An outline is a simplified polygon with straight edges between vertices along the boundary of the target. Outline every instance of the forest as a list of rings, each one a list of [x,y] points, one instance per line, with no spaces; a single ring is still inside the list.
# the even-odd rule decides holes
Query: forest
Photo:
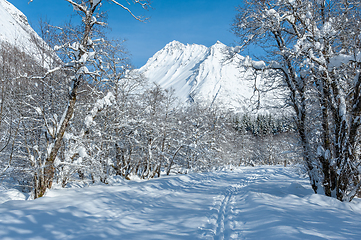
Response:
[[[174,96],[172,89],[163,89],[147,80],[132,67],[127,53],[120,41],[108,39],[105,33],[106,17],[102,10],[102,0],[66,0],[76,9],[80,20],[56,27],[42,22],[40,35],[46,43],[34,39],[42,58],[30,56],[15,46],[1,42],[0,53],[1,104],[0,109],[0,178],[2,183],[32,194],[33,198],[41,198],[54,183],[64,186],[71,182],[107,183],[108,177],[117,175],[129,180],[136,176],[142,179],[156,178],[173,173],[185,174],[191,171],[212,171],[224,166],[289,165],[302,165],[309,178],[313,190],[342,201],[351,201],[359,193],[361,186],[360,162],[361,88],[361,40],[360,1],[278,0],[253,1],[247,0],[237,10],[232,29],[240,44],[229,55],[230,59],[243,50],[258,44],[264,48],[267,53],[262,64],[250,61],[244,64],[254,71],[254,82],[261,76],[278,88],[284,90],[284,99],[292,113],[283,116],[270,114],[238,113],[207,103],[180,104]],[[127,11],[137,20],[142,21],[141,17],[135,16],[129,8],[117,1],[110,0],[120,8],[114,11]],[[133,7],[149,8],[149,1],[135,0]]]

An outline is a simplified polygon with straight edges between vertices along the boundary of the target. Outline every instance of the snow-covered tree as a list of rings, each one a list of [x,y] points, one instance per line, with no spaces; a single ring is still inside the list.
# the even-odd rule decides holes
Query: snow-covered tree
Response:
[[[345,0],[338,1],[310,0],[303,1],[297,0],[267,0],[263,1],[245,1],[244,5],[238,8],[239,13],[236,17],[233,26],[234,33],[240,38],[241,48],[255,44],[261,45],[268,54],[267,64],[250,64],[257,71],[267,71],[268,78],[279,81],[279,87],[287,87],[287,101],[294,111],[295,122],[300,140],[303,148],[303,157],[313,190],[317,193],[324,191],[327,196],[331,196],[343,201],[350,201],[355,197],[361,186],[360,165],[360,157],[358,147],[361,110],[360,77],[361,58],[360,49],[361,34],[360,22],[361,2]]]
[[[67,57],[67,61],[59,67],[51,70],[45,75],[60,69],[64,70],[68,74],[65,78],[64,84],[68,84],[69,90],[67,103],[63,112],[53,124],[53,129],[46,154],[42,173],[39,180],[36,185],[35,190],[35,198],[43,196],[47,188],[51,188],[55,173],[55,163],[57,159],[59,151],[63,145],[64,136],[74,115],[74,113],[79,96],[79,90],[84,83],[97,81],[102,70],[102,61],[97,46],[102,43],[102,38],[97,38],[97,28],[107,25],[99,19],[101,15],[100,9],[104,1],[100,0],[65,0],[71,4],[80,16],[82,23],[80,26],[81,32],[73,42],[66,42],[60,46],[56,46],[55,49],[63,52]],[[128,7],[115,0],[108,1],[113,3],[127,11],[138,20],[142,19],[134,15]],[[133,2],[144,8],[148,7],[148,1],[136,0]]]

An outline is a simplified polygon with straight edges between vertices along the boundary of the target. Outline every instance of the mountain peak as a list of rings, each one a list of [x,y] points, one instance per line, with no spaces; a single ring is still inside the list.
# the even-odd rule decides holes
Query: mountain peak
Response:
[[[190,47],[205,47],[204,45],[198,44],[184,44],[176,40],[174,40],[170,42],[162,49],[184,49]],[[215,48],[224,48],[228,46],[219,41],[218,40],[215,44],[210,47],[210,49]]]
[[[181,102],[203,102],[210,106],[214,103],[236,111],[251,111],[254,107],[254,99],[258,99],[254,96],[254,82],[249,80],[253,78],[253,74],[243,65],[244,57],[238,55],[231,61],[224,61],[227,57],[227,46],[219,41],[209,48],[203,45],[193,44],[189,44],[185,45],[177,41],[172,41],[159,51],[152,57],[148,61],[139,71],[151,82],[155,82],[165,89],[172,88],[175,90],[175,95]],[[266,96],[267,102],[261,103],[262,108],[266,104],[270,106],[278,102],[270,96]],[[260,90],[264,88],[257,85]]]
[[[178,41],[174,40],[172,41],[165,46],[165,48],[184,48],[185,46],[184,44]]]
[[[228,47],[228,46],[219,41],[217,41],[212,47],[211,45],[211,49],[223,49]]]
[[[224,104],[232,108],[238,109],[242,100],[238,99],[238,94],[244,92],[244,83],[238,84],[240,78],[239,63],[237,62],[223,65],[224,53],[223,48],[228,47],[219,41],[209,48],[203,45],[193,44],[189,44],[185,45],[177,41],[172,41],[166,45],[163,49],[157,52],[153,57],[149,59],[146,65],[138,70],[151,82],[155,82],[163,88],[171,88],[175,89],[175,94],[182,102],[191,101],[203,101],[211,104],[216,98],[218,103]],[[248,91],[244,93],[248,97],[248,93],[253,91]],[[228,97],[233,94],[236,97]]]

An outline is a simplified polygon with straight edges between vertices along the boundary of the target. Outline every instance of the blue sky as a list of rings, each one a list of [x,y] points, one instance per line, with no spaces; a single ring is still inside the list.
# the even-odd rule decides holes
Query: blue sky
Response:
[[[227,45],[233,45],[236,39],[230,30],[232,21],[236,13],[235,7],[242,3],[242,0],[152,0],[152,9],[146,11],[135,5],[130,6],[136,15],[143,15],[150,18],[146,23],[139,22],[133,18],[121,8],[113,4],[105,3],[103,9],[107,11],[109,17],[108,22],[111,29],[110,37],[128,40],[125,45],[131,54],[132,63],[137,67],[140,67],[146,63],[147,59],[171,41],[176,40],[186,44],[190,44],[194,43],[209,46],[213,45],[218,40]],[[40,17],[49,20],[54,25],[60,24],[65,21],[74,13],[72,7],[64,0],[34,0],[29,5],[27,0],[8,0],[19,9],[27,16],[30,23],[35,30]],[[123,4],[127,2],[124,0],[119,0]]]

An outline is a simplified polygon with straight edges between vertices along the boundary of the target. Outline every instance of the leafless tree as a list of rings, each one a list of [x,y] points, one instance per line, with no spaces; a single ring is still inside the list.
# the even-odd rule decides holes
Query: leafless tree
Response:
[[[267,63],[262,65],[256,64],[251,67],[263,71],[267,69],[268,74],[274,79],[282,79],[282,85],[287,87],[287,101],[294,111],[294,116],[299,136],[303,149],[303,157],[313,190],[317,193],[324,191],[327,196],[331,196],[343,201],[351,201],[361,186],[359,167],[360,161],[358,148],[361,107],[360,102],[360,38],[360,1],[324,1],[308,0],[278,1],[268,0],[266,1],[246,1],[244,5],[238,8],[239,13],[236,17],[233,26],[234,33],[239,37],[242,49],[252,43],[261,45],[268,54]]]

